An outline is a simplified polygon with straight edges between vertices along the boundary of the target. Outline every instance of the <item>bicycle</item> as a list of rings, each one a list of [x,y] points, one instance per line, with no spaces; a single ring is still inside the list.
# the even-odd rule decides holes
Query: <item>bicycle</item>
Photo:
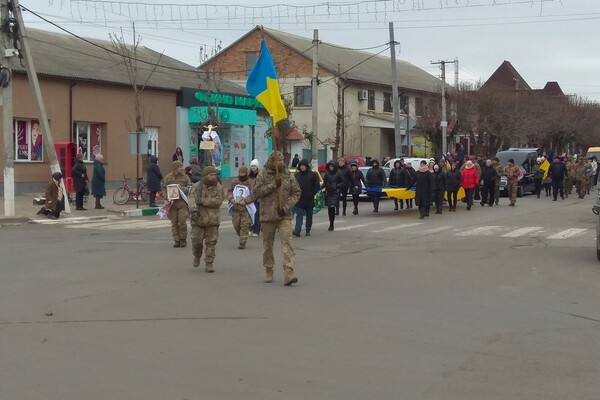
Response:
[[[142,182],[143,178],[137,178],[137,190],[133,190],[129,187],[129,183],[132,179],[127,178],[123,174],[123,187],[116,189],[113,195],[113,200],[115,204],[120,205],[124,205],[130,200],[140,200],[144,202],[148,202],[148,189],[146,184]]]

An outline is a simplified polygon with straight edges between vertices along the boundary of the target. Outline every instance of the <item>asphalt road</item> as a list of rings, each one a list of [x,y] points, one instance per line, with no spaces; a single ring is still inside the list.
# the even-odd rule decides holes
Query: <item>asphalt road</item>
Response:
[[[597,399],[600,388],[600,267],[594,247],[596,217],[591,212],[592,199],[553,201],[526,196],[512,209],[504,198],[500,207],[464,209],[419,221],[417,211],[394,212],[391,201],[383,202],[377,215],[363,202],[358,216],[339,217],[335,232],[327,232],[326,212],[316,214],[312,237],[295,238],[297,287],[282,286],[282,269],[277,267],[274,284],[263,283],[261,238],[250,238],[246,250],[237,250],[237,240],[228,217],[223,217],[214,275],[192,267],[191,249],[173,249],[168,224],[153,217],[70,225],[28,225],[0,228],[0,399],[99,399],[399,399],[474,400]]]

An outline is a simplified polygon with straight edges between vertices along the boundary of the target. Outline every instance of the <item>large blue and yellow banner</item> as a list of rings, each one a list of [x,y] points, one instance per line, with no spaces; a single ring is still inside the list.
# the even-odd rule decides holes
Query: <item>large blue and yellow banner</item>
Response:
[[[280,94],[274,62],[267,47],[264,37],[261,43],[261,49],[259,57],[255,65],[249,74],[246,85],[246,90],[260,102],[269,113],[275,123],[287,118],[287,114]]]

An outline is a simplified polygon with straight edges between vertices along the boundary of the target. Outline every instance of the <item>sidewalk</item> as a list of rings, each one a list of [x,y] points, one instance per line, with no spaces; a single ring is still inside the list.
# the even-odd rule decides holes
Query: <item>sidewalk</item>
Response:
[[[120,206],[113,203],[113,191],[109,190],[106,197],[101,200],[101,204],[106,208],[102,209],[94,209],[95,202],[95,198],[89,196],[87,202],[84,206],[88,211],[75,211],[75,204],[71,204],[71,213],[69,214],[63,212],[57,221],[71,219],[78,222],[110,218],[112,219],[122,217],[136,209],[136,201],[129,201],[126,205]],[[37,213],[42,206],[40,205],[33,205],[33,199],[41,194],[39,193],[32,193],[30,194],[15,196],[15,217],[6,217],[4,211],[4,198],[0,196],[0,225],[20,224],[30,222],[37,220],[46,220],[45,216],[37,215]],[[140,201],[139,203],[140,209],[147,207],[147,203]]]

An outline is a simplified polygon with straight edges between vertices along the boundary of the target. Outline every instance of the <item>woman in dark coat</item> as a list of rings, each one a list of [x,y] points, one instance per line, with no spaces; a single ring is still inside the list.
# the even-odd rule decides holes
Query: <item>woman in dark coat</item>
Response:
[[[435,181],[432,173],[430,173],[426,162],[423,160],[420,164],[419,168],[415,175],[415,177],[411,183],[411,187],[416,184],[415,205],[419,208],[420,214],[420,219],[422,219],[429,216],[429,211],[432,197],[435,186]]]
[[[405,174],[402,175],[405,177],[406,186],[404,187],[411,188],[413,184],[412,183],[416,176],[416,172],[414,168],[412,166],[412,162],[411,164],[410,162],[406,164],[405,170]],[[407,209],[412,209],[413,207],[413,199],[407,199]]]
[[[102,163],[104,157],[100,154],[97,154],[94,163],[93,167],[92,190],[92,194],[96,199],[95,209],[105,209],[100,203],[100,199],[106,195],[105,182],[105,169]]]
[[[446,192],[447,198],[449,205],[449,212],[456,212],[457,197],[460,186],[462,175],[459,168],[460,161],[456,160],[451,165],[451,170],[446,172]]]
[[[172,161],[179,161],[183,163],[184,161],[182,149],[179,147],[177,147],[175,152],[172,157]]]
[[[404,168],[400,160],[396,160],[394,163],[393,168],[390,172],[389,179],[389,184],[391,187],[398,188],[402,187],[401,184],[402,177]],[[398,199],[394,198],[394,202],[395,206],[394,210],[398,210]],[[400,200],[400,209],[404,208],[404,204],[403,200]]]
[[[436,207],[436,214],[442,214],[442,213],[446,183],[446,173],[442,171],[442,170],[439,164],[435,164],[434,167],[434,174],[433,172],[435,183],[435,192],[433,200],[435,201]]]
[[[359,197],[362,191],[363,183],[366,187],[365,179],[363,174],[358,168],[357,162],[351,162],[350,166],[351,174],[351,185],[352,195],[354,207],[353,214],[356,215],[358,214],[358,209]]]
[[[161,181],[163,178],[159,166],[157,165],[158,159],[156,156],[151,156],[149,164],[147,170],[147,183],[149,194],[149,207],[156,207],[156,195],[161,189]]]
[[[340,189],[343,185],[343,180],[337,170],[337,166],[333,160],[326,163],[326,171],[323,178],[324,182],[323,183],[326,191],[325,204],[328,208],[328,212],[330,225],[327,231],[333,231],[334,229],[335,214],[336,206],[338,203]]]
[[[76,194],[76,210],[86,210],[83,206],[84,197],[87,186],[88,179],[87,170],[83,162],[84,158],[83,154],[78,154],[75,158],[71,173]]]

